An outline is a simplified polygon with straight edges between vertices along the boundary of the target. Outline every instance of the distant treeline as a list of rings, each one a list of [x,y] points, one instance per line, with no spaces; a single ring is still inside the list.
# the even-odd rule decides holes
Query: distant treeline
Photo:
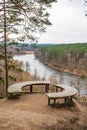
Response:
[[[72,70],[74,69],[83,70],[87,71],[87,43],[79,43],[75,44],[62,44],[53,46],[49,45],[51,46],[39,46],[39,48],[36,52],[35,55],[36,53],[36,57],[40,58],[38,59],[45,63],[47,62],[56,67],[60,67],[60,68],[62,67],[66,69],[68,68],[68,69]]]

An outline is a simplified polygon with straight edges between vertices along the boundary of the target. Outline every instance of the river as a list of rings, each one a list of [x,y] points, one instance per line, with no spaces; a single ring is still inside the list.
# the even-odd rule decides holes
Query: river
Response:
[[[80,94],[83,95],[87,95],[87,77],[82,77],[67,73],[63,72],[53,69],[42,63],[37,59],[36,59],[34,54],[28,54],[24,55],[16,55],[15,54],[14,59],[22,62],[21,68],[24,70],[26,70],[32,75],[37,75],[35,76],[42,78],[40,79],[44,79],[48,81],[49,81],[53,80],[54,77],[54,80],[56,79],[58,83],[62,83],[67,85],[71,85],[73,87],[77,88]]]

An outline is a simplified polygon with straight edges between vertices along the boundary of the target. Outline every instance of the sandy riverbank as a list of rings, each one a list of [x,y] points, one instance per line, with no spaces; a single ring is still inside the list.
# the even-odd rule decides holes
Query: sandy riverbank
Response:
[[[59,68],[52,65],[52,64],[45,62],[45,64],[52,68],[57,70],[60,71],[72,74],[77,75],[83,77],[87,77],[87,72],[82,70],[79,71],[78,69],[73,69],[71,70],[68,68],[65,69],[64,67]]]

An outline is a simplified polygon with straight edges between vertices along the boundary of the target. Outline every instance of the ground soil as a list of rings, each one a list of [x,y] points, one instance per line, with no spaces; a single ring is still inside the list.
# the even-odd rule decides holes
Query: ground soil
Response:
[[[48,106],[47,102],[48,100],[45,94],[43,93],[35,93],[33,94],[25,94],[20,96],[19,99],[9,99],[3,98],[5,99],[0,99],[0,130],[87,130],[87,102],[82,104],[78,103],[75,99],[74,102],[74,106],[70,107],[67,105],[62,105],[64,104],[54,106],[52,105]],[[59,102],[62,103],[62,100]]]

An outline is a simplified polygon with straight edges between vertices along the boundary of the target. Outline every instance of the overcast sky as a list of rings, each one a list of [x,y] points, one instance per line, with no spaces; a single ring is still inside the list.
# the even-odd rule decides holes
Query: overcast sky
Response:
[[[50,19],[53,25],[47,28],[46,33],[40,34],[39,44],[40,43],[70,43],[77,42],[75,43],[80,42],[87,42],[87,16],[85,16],[85,8],[86,8],[84,4],[84,0],[71,0],[71,3],[70,0],[58,0],[58,2],[54,4],[53,5],[51,9],[50,10]]]

